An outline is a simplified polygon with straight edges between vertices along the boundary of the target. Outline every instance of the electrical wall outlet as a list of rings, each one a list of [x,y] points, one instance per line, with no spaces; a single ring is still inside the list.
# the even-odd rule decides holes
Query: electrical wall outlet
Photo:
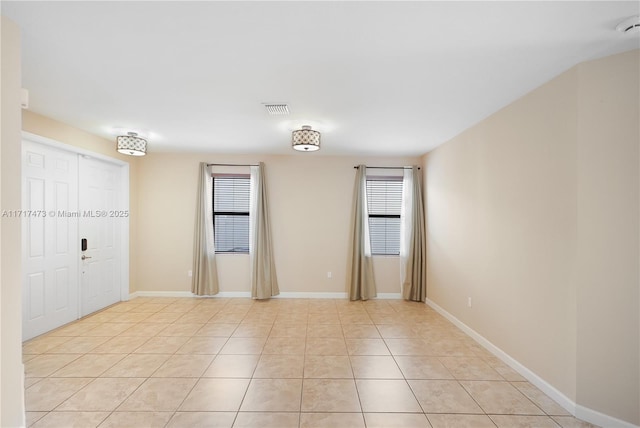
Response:
[[[189,276],[187,277],[192,277],[193,273],[192,274],[192,270],[188,270],[187,275]]]
[[[329,271],[327,273],[327,278],[331,279],[332,277],[332,273],[333,272]]]
[[[468,297],[468,301],[467,304],[470,309],[472,306],[472,298],[470,297]]]

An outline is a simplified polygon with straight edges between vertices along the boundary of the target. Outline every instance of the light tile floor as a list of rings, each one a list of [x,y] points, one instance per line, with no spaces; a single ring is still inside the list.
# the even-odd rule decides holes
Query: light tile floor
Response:
[[[329,427],[333,428],[444,427],[593,427],[571,416],[564,409],[426,305],[398,300],[369,301],[281,299],[264,301],[230,298],[139,298],[116,305],[27,342],[23,346],[26,375],[27,426],[37,427]]]

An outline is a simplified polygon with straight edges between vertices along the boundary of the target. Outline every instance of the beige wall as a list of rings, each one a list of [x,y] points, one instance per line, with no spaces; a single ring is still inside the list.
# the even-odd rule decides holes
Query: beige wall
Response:
[[[23,110],[22,119],[22,129],[27,132],[48,138],[58,142],[77,147],[129,163],[130,187],[130,238],[129,242],[130,262],[129,282],[131,291],[135,290],[135,282],[138,274],[136,259],[138,251],[137,243],[138,205],[138,166],[141,160],[140,158],[122,155],[115,150],[115,141],[102,138],[78,129],[63,123],[27,110]]]
[[[15,427],[24,426],[24,369],[22,364],[21,267],[21,234],[20,219],[3,217],[0,230],[1,241],[0,256],[0,376],[2,380],[0,388],[0,427]],[[18,27],[3,16],[1,20],[1,97],[0,198],[1,210],[16,210],[21,208],[21,115],[21,75],[20,32]]]
[[[638,294],[639,249],[638,124],[638,51],[579,65],[518,100],[424,157],[428,238],[428,297],[580,405],[639,425],[638,404],[640,400]],[[473,307],[467,308],[467,297],[472,297]]]
[[[343,293],[347,291],[347,263],[349,259],[350,226],[355,172],[353,166],[360,163],[389,166],[419,164],[420,158],[378,158],[328,157],[316,154],[295,154],[283,156],[222,156],[211,154],[153,154],[145,157],[140,164],[139,183],[140,222],[139,227],[139,266],[138,291],[190,291],[191,280],[186,274],[192,267],[193,228],[198,166],[199,161],[246,164],[261,161],[265,163],[277,274],[281,292],[294,292]],[[221,291],[250,291],[248,255],[218,255],[218,266]],[[375,257],[374,265],[379,293],[399,293],[399,261],[397,257]],[[332,272],[332,279],[327,278],[328,271]],[[221,173],[230,170],[218,168]]]
[[[581,65],[578,69],[579,74],[577,176],[578,237],[576,267],[577,311],[577,400],[579,404],[640,425],[640,412],[639,329],[639,244],[640,220],[639,197],[639,166],[640,116],[639,99],[640,89],[639,56],[637,52]]]

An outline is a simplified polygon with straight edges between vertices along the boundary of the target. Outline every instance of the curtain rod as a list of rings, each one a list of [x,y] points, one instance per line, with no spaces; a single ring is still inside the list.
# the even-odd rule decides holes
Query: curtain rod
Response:
[[[215,163],[208,163],[207,166],[236,166],[240,167],[249,166],[260,166],[257,164],[233,164]]]
[[[390,167],[384,166],[364,166],[368,169],[412,169],[412,167],[394,167],[388,166]],[[354,169],[357,169],[358,167],[359,166],[354,166]],[[418,167],[419,170],[422,168]]]

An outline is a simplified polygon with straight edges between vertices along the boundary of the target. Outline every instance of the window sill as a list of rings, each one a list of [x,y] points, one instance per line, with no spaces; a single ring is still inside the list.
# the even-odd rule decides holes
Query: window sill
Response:
[[[249,255],[249,252],[216,252],[215,254],[216,256],[223,255]]]

